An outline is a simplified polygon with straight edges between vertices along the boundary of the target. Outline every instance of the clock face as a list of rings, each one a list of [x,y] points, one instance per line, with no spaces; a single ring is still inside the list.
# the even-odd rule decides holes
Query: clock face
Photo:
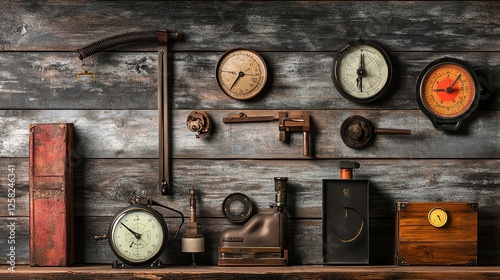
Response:
[[[453,63],[441,63],[432,67],[425,75],[420,86],[420,95],[422,102],[426,109],[436,116],[442,118],[447,119],[459,117],[470,109],[476,96],[476,89],[473,77],[469,71],[460,65]]]
[[[267,78],[267,70],[265,62],[259,54],[251,50],[245,49],[235,49],[227,52],[221,57],[217,65],[216,74],[217,81],[221,89],[228,95],[233,98],[240,100],[246,100],[255,96],[261,92],[265,85]]]
[[[445,209],[441,208],[434,208],[429,211],[428,216],[428,220],[431,225],[435,227],[442,227],[447,223],[448,219],[448,215]]]
[[[119,212],[111,223],[109,239],[110,245],[116,256],[126,263],[132,265],[138,265],[150,263],[156,260],[162,253],[167,233],[165,223],[160,214],[151,208],[142,206],[130,206]]]
[[[361,103],[368,103],[377,100],[387,93],[391,81],[392,73],[392,66],[389,57],[381,47],[370,41],[358,40],[351,43],[339,50],[335,58],[334,72],[332,77],[334,84],[341,94],[348,99],[354,102]]]
[[[473,68],[463,61],[452,58],[445,57],[429,63],[420,74],[417,80],[417,101],[420,108],[431,121],[435,128],[442,130],[454,130],[458,129],[464,120],[477,108],[480,98],[480,89],[479,80]]]

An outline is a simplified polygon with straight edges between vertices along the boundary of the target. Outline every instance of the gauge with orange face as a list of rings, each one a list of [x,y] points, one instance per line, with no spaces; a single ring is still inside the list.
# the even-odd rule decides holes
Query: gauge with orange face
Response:
[[[437,130],[455,130],[459,128],[462,123],[477,107],[480,96],[480,87],[478,78],[473,68],[463,61],[458,59],[450,58],[445,57],[434,61],[427,66],[421,73],[417,81],[417,100],[420,108],[429,118]]]

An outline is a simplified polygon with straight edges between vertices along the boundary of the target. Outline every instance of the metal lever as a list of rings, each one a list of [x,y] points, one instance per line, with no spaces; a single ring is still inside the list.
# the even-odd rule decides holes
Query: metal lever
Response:
[[[411,130],[405,129],[398,129],[376,128],[365,118],[360,116],[351,116],[342,123],[341,130],[341,135],[342,139],[347,146],[351,148],[357,149],[361,149],[371,145],[373,143],[376,134],[392,134],[407,135],[411,134]]]
[[[280,118],[273,116],[248,116],[244,113],[239,113],[239,115],[237,116],[230,116],[222,119],[224,123],[238,123],[253,122],[257,122],[272,121],[277,120]]]
[[[81,60],[94,54],[112,47],[128,43],[144,41],[152,41],[158,43],[158,118],[159,140],[159,179],[160,191],[162,195],[171,194],[170,175],[170,155],[169,148],[170,144],[169,131],[169,113],[168,90],[167,81],[168,77],[167,68],[167,45],[169,40],[176,40],[179,36],[179,32],[170,30],[158,30],[156,31],[142,31],[125,33],[102,39],[77,50],[77,55]]]
[[[287,141],[288,136],[287,132],[303,132],[303,156],[310,156],[310,134],[309,136],[310,128],[310,118],[309,114],[304,114],[290,115],[286,112],[279,112],[279,116],[248,116],[244,113],[241,113],[237,116],[230,116],[222,119],[224,123],[233,123],[256,122],[272,121],[279,120],[279,141],[283,142]]]

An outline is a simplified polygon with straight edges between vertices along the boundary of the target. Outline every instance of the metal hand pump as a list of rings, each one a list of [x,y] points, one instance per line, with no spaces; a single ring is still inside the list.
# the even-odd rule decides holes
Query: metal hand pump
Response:
[[[170,144],[169,129],[169,113],[168,90],[167,81],[168,77],[167,66],[167,44],[169,39],[177,40],[179,31],[163,30],[157,31],[150,31],[130,32],[103,39],[77,50],[78,56],[81,60],[96,53],[115,46],[128,43],[143,41],[158,41],[158,118],[159,140],[159,182],[161,194],[166,195],[171,194],[170,169],[170,155],[169,148]]]

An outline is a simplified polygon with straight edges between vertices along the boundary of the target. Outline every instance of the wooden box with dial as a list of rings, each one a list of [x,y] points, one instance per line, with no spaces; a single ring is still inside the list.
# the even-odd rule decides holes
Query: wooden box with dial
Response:
[[[478,220],[477,203],[457,202],[396,202],[396,231],[395,264],[400,265],[477,265],[477,236]]]

